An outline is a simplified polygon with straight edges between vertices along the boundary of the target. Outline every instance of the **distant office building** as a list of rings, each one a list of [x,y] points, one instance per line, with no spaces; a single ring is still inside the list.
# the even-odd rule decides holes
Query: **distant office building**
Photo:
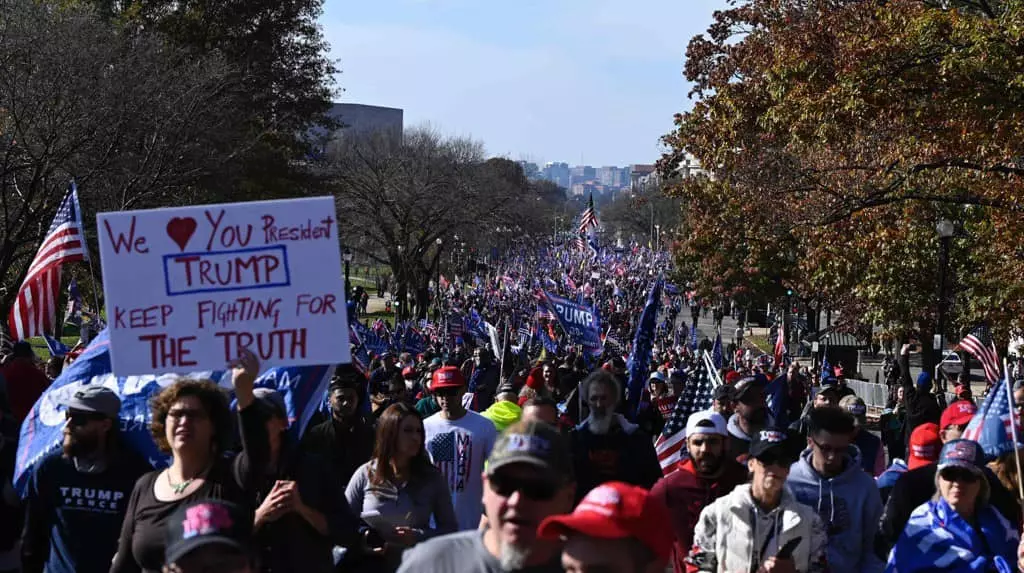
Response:
[[[341,103],[334,103],[327,113],[328,117],[339,125],[332,132],[320,127],[311,129],[309,135],[317,147],[322,150],[328,150],[344,137],[363,136],[379,133],[392,137],[397,141],[401,141],[404,127],[404,113],[401,109],[359,104]]]
[[[530,180],[542,179],[542,175],[539,167],[536,163],[523,160],[516,162],[522,167],[525,177]]]
[[[635,164],[630,166],[631,188],[634,192],[643,192],[645,186],[651,183],[652,176],[655,172],[655,166],[650,164]]]
[[[548,162],[541,173],[544,179],[551,181],[564,188],[568,189],[570,186],[570,169],[567,163],[561,162]]]

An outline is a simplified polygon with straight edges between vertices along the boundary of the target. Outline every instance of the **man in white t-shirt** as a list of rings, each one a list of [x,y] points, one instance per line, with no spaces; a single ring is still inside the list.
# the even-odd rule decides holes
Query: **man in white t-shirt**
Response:
[[[435,371],[432,376],[430,388],[440,408],[439,412],[424,420],[427,451],[433,463],[446,478],[460,530],[476,529],[481,520],[483,487],[482,478],[484,463],[490,454],[497,437],[497,430],[490,420],[475,412],[467,410],[461,399],[466,389],[465,380],[460,370],[453,366],[445,366]]]

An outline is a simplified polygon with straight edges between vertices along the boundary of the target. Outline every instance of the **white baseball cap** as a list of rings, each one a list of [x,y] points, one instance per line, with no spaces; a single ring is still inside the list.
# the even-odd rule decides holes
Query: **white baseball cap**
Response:
[[[701,434],[727,436],[727,423],[724,417],[718,413],[712,410],[704,410],[706,411],[694,412],[687,418],[686,435],[688,437]]]

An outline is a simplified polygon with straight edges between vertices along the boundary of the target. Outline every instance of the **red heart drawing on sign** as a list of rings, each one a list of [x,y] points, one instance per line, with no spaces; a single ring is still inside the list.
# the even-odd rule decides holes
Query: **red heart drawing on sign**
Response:
[[[168,223],[166,229],[168,235],[179,247],[183,251],[184,251],[191,237],[194,233],[197,227],[195,219],[188,217],[179,218],[174,216]]]

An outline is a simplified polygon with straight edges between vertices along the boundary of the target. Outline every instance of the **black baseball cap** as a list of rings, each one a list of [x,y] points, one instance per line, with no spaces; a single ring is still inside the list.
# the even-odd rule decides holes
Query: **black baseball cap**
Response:
[[[179,561],[189,553],[199,548],[215,544],[249,555],[252,537],[252,517],[234,504],[220,500],[204,499],[185,505],[172,514],[168,521],[166,536],[165,564],[170,564]]]
[[[713,399],[717,401],[731,401],[735,399],[735,395],[734,388],[726,383],[716,386],[713,392]]]
[[[799,441],[794,431],[784,428],[768,428],[754,433],[749,452],[750,457],[757,459],[774,458],[778,460],[786,460],[792,463],[798,458],[800,450]]]

